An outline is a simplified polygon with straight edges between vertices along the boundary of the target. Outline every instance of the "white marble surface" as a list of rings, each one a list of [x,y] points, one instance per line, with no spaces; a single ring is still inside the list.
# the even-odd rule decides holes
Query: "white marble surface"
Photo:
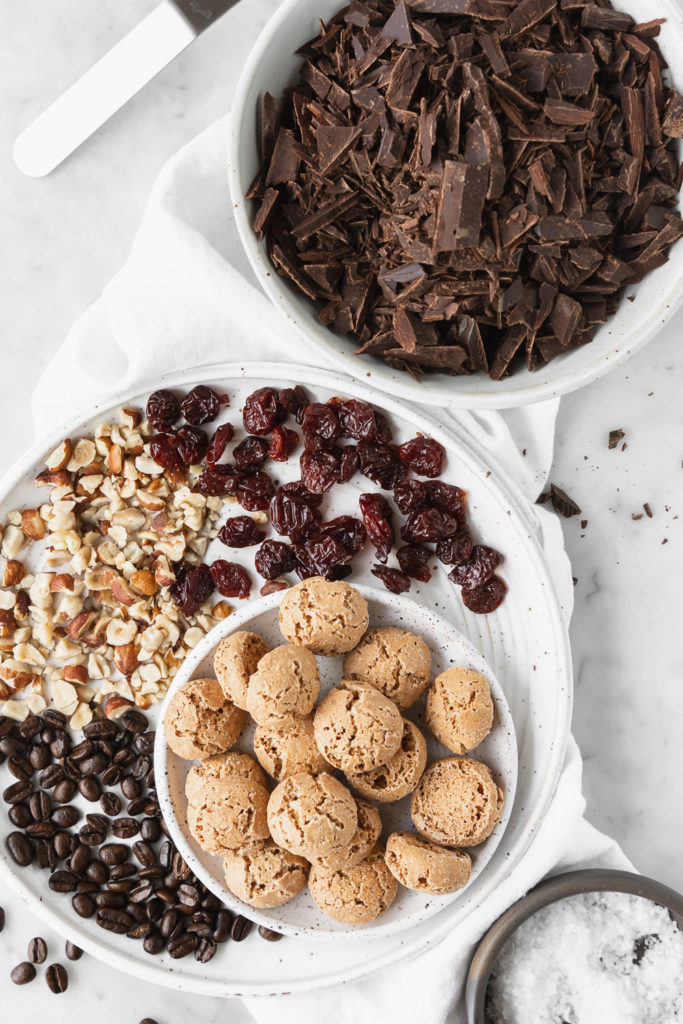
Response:
[[[645,350],[610,376],[561,402],[552,479],[576,498],[589,524],[582,530],[578,518],[565,523],[566,540],[578,582],[572,631],[576,686],[574,730],[585,758],[585,785],[589,819],[615,837],[640,870],[683,890],[680,852],[683,847],[683,763],[679,733],[683,715],[683,634],[681,627],[683,556],[683,402],[682,313]],[[33,436],[26,402],[45,360],[57,347],[73,321],[97,296],[124,259],[151,185],[165,158],[225,111],[250,38],[254,38],[268,4],[263,0],[246,1],[195,44],[51,177],[36,182],[22,177],[10,160],[13,137],[57,94],[154,5],[154,0],[20,0],[5,0],[0,6],[0,187],[2,210],[0,333],[3,349],[3,441],[0,447],[0,470],[7,467]],[[0,891],[0,903],[7,909],[7,926],[0,939],[0,989],[4,1019],[36,1020],[47,1007],[60,1019],[135,1022],[148,1015],[165,1024],[179,1024],[191,1014],[200,1023],[238,1018],[219,1001],[180,996],[124,979],[91,960],[73,966],[69,991],[56,1005],[42,980],[21,991],[10,984],[8,973],[32,935],[44,934],[50,945],[50,961],[62,958],[63,943],[9,893]],[[626,431],[627,450],[607,451],[607,431],[619,427]],[[648,502],[654,516],[634,520]]]

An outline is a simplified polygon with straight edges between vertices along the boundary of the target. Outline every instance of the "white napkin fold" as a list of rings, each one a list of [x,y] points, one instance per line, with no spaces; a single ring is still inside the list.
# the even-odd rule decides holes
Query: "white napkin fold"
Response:
[[[212,126],[169,161],[157,180],[127,263],[106,288],[102,298],[81,317],[45,371],[33,397],[33,413],[39,434],[61,423],[65,406],[73,412],[120,389],[135,392],[140,384],[163,370],[187,368],[190,376],[201,376],[201,367],[222,361],[252,360],[323,365],[319,354],[276,312],[254,282],[231,219],[227,179],[227,119]],[[575,743],[571,740],[557,793],[529,852],[487,905],[452,934],[420,956],[358,982],[301,995],[244,1000],[249,1011],[258,1022],[288,1023],[363,1024],[378,1015],[397,1024],[418,1020],[424,1024],[463,1020],[459,1004],[464,976],[475,941],[501,912],[547,873],[595,863],[629,866],[617,845],[583,821],[585,802],[581,794],[581,759]],[[574,587],[557,517],[533,504],[546,479],[551,464],[557,399],[507,413],[436,412],[447,425],[451,416],[502,466],[527,500],[527,515],[542,543],[568,624]]]

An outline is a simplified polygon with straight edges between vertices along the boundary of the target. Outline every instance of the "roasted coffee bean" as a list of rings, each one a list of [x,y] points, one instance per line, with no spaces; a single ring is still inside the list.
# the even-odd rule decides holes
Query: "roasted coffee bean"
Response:
[[[245,939],[249,933],[252,927],[252,922],[243,916],[239,914],[234,920],[230,932],[230,936],[233,941],[239,942]]]
[[[29,941],[27,953],[28,960],[33,964],[41,964],[46,960],[48,951],[47,945],[45,941],[42,937],[35,937]]]
[[[158,861],[161,866],[166,869],[170,868],[173,858],[174,848],[171,842],[167,841],[162,844],[159,851]]]
[[[153,767],[152,767],[145,777],[144,782],[149,791],[155,789],[155,771]]]
[[[51,757],[49,746],[43,742],[32,747],[29,753],[29,761],[34,770],[42,770],[50,763]]]
[[[72,902],[73,908],[78,915],[83,918],[88,918],[93,916],[96,911],[96,903],[89,895],[79,893],[73,897]]]
[[[167,948],[168,954],[174,959],[181,959],[191,954],[197,947],[199,941],[196,936],[187,933],[183,933],[169,940]]]
[[[30,740],[39,733],[43,727],[43,724],[40,717],[34,714],[31,714],[19,725],[18,730],[21,737],[26,740]]]
[[[78,786],[78,790],[84,798],[90,802],[95,802],[99,800],[102,794],[101,783],[95,778],[89,777],[79,779]]]
[[[19,964],[12,969],[10,976],[13,983],[17,985],[24,985],[34,980],[36,976],[36,970],[32,963],[26,961]]]
[[[152,930],[145,938],[143,942],[143,947],[146,953],[153,955],[158,955],[164,948],[166,942],[158,930]]]
[[[101,780],[104,785],[111,786],[117,785],[121,778],[122,770],[119,765],[110,764],[102,773]]]
[[[150,843],[154,843],[158,841],[161,835],[161,831],[158,819],[147,817],[142,820],[140,827],[140,832],[143,839]]]
[[[216,925],[212,936],[215,942],[225,942],[229,938],[234,918],[233,913],[226,908],[221,908],[216,915]]]
[[[129,899],[134,903],[140,903],[149,899],[152,895],[154,891],[152,883],[148,881],[145,881],[140,883],[130,890],[129,895]]]
[[[114,793],[108,792],[103,794],[100,800],[100,805],[103,813],[109,817],[114,817],[119,814],[121,807],[121,799]]]
[[[78,766],[80,773],[83,777],[91,777],[103,774],[108,765],[107,759],[105,755],[101,753],[96,753],[86,758],[80,762]]]
[[[194,908],[199,904],[200,897],[198,889],[194,885],[187,883],[182,883],[178,889],[178,897],[181,903],[187,906]]]
[[[83,730],[85,736],[89,739],[96,739],[115,736],[117,732],[117,728],[115,723],[108,719],[101,719],[92,722],[85,726]]]
[[[45,973],[46,982],[52,993],[56,994],[60,994],[66,991],[68,987],[68,975],[66,969],[60,964],[53,964],[48,967]]]
[[[175,876],[172,872],[168,872],[164,877],[163,881],[164,883],[164,887],[170,890],[175,892],[178,888],[181,883],[180,879]]]
[[[95,894],[99,892],[99,886],[85,878],[84,880],[79,881],[76,892],[80,894]]]
[[[36,841],[35,854],[35,858],[38,865],[41,869],[54,869],[57,864],[57,856],[52,842],[44,839],[40,839]]]
[[[110,867],[115,864],[123,863],[127,858],[129,853],[129,849],[126,845],[119,843],[110,843],[102,846],[99,852],[99,856],[103,863]]]
[[[88,825],[84,825],[79,831],[79,838],[81,843],[89,847],[93,847],[100,846],[106,837],[105,833],[94,828]]]
[[[65,945],[65,950],[67,958],[71,961],[79,961],[83,955],[83,950],[75,944],[68,940]]]
[[[201,907],[208,912],[215,912],[221,909],[222,904],[218,898],[211,892],[206,892],[201,901]]]
[[[15,725],[14,721],[10,719],[5,716],[0,715],[0,737],[3,737],[9,733],[14,729]]]
[[[149,754],[153,753],[156,732],[153,730],[149,730],[142,734],[136,736],[133,742],[134,749],[140,754],[146,753]]]
[[[76,888],[78,881],[77,876],[66,870],[56,870],[50,877],[48,882],[49,886],[53,891],[65,893],[66,892],[73,892]]]
[[[136,780],[141,781],[147,774],[151,767],[151,762],[148,756],[141,755],[136,758],[132,765],[132,775]]]
[[[149,1018],[145,1018],[138,1023],[140,1024],[158,1024],[156,1023],[158,1022],[153,1019]]]
[[[163,914],[160,920],[159,929],[161,934],[164,938],[168,938],[173,932],[179,922],[180,918],[176,910],[168,909]]]
[[[93,828],[99,831],[106,833],[109,827],[109,820],[106,815],[98,813],[91,813],[86,813],[86,823]]]
[[[40,790],[32,794],[29,800],[29,811],[34,821],[43,821],[50,817],[52,806],[49,794],[42,790]]]
[[[78,874],[83,874],[86,870],[91,860],[91,855],[89,849],[79,842],[71,854],[70,861],[70,870]]]
[[[63,860],[70,856],[71,850],[71,836],[68,832],[58,831],[53,838],[53,847],[58,858]]]
[[[95,752],[96,748],[92,741],[86,738],[74,747],[73,748],[70,755],[72,763],[77,764]]]
[[[49,744],[52,742],[56,735],[55,730],[46,727],[42,729],[39,735],[39,741],[43,744],[49,747]]]
[[[283,934],[261,925],[258,929],[259,936],[263,939],[270,942],[277,942],[283,938]]]
[[[120,720],[123,727],[135,735],[143,733],[147,730],[149,724],[145,715],[137,709],[129,709],[122,715]]]
[[[127,812],[131,815],[138,815],[144,812],[144,809],[147,803],[147,796],[139,796],[130,801],[127,806]]]
[[[141,867],[138,872],[140,879],[146,879],[156,880],[163,877],[164,873],[163,869],[158,864],[154,864],[147,867]]]
[[[146,815],[152,817],[156,818],[160,818],[161,814],[159,803],[154,799],[147,801],[144,810]]]
[[[18,781],[5,789],[3,793],[3,798],[6,803],[13,804],[20,803],[29,798],[33,791],[30,781]]]
[[[0,753],[3,753],[7,758],[11,758],[15,756],[22,757],[26,755],[27,747],[26,743],[15,736],[9,735],[0,738]]]
[[[57,760],[68,757],[71,752],[71,741],[69,736],[65,731],[57,735],[50,745],[50,751],[54,759]]]
[[[8,834],[5,841],[9,853],[13,860],[20,866],[25,867],[32,863],[34,858],[34,848],[30,841],[23,833],[17,831]]]
[[[123,910],[107,907],[103,907],[98,910],[95,920],[97,924],[104,929],[119,934],[125,934],[129,929],[133,923],[133,919]]]
[[[140,824],[135,818],[129,817],[122,817],[114,819],[111,824],[112,833],[118,838],[128,839],[138,834],[140,830]]]
[[[187,880],[191,872],[187,864],[181,854],[176,851],[173,856],[171,867],[172,873],[178,880],[183,881]]]
[[[39,781],[42,788],[47,789],[52,789],[66,777],[63,768],[58,764],[50,764],[39,774]]]
[[[58,803],[63,804],[67,804],[74,799],[78,790],[76,782],[70,778],[64,778],[62,781],[58,782],[53,791],[54,800]]]
[[[34,770],[29,760],[22,756],[18,755],[14,755],[7,761],[7,766],[11,774],[20,781],[26,781],[32,778]]]
[[[135,754],[130,749],[120,749],[114,754],[113,762],[118,765],[123,769],[124,769],[133,763],[135,759]]]
[[[62,731],[66,729],[67,720],[65,715],[55,709],[49,708],[41,715],[41,728],[47,727],[57,731]]]
[[[100,885],[104,884],[107,880],[109,876],[109,869],[100,860],[94,859],[88,865],[85,872],[86,876],[92,881]]]
[[[164,911],[164,906],[163,902],[155,897],[149,900],[145,906],[145,910],[148,920],[154,922],[159,921]]]
[[[125,895],[104,891],[96,894],[94,898],[98,908],[104,907],[111,908],[121,909],[125,907],[127,902]]]
[[[134,880],[128,879],[123,879],[119,880],[109,881],[106,885],[106,889],[111,892],[115,893],[128,894],[135,884]]]
[[[137,868],[132,862],[124,862],[114,865],[110,870],[110,880],[118,880],[135,875]]]
[[[149,843],[142,841],[138,841],[133,844],[132,849],[133,854],[143,867],[147,867],[153,865],[155,860],[154,850]]]
[[[25,830],[27,835],[28,835],[35,839],[43,838],[42,839],[52,838],[55,833],[55,827],[48,821],[33,821],[26,826]]]
[[[121,790],[124,797],[128,800],[132,800],[139,796],[141,791],[140,783],[131,775],[125,775],[121,782]]]
[[[19,829],[25,828],[33,819],[29,808],[24,804],[17,804],[11,806],[7,812],[10,822]]]
[[[58,828],[68,828],[74,825],[80,819],[80,813],[77,808],[72,805],[66,805],[55,810],[50,817],[50,821]]]
[[[195,960],[201,963],[208,963],[214,956],[217,950],[217,945],[211,938],[205,937],[201,937],[199,943],[195,950]]]
[[[0,934],[4,930],[5,922],[5,912],[4,908],[0,905]]]

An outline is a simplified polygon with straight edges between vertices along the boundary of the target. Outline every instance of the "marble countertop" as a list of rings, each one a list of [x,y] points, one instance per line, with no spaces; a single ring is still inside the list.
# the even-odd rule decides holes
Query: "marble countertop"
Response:
[[[681,312],[644,351],[604,379],[562,400],[551,479],[578,501],[583,515],[563,523],[576,581],[576,607],[571,627],[576,689],[573,729],[584,757],[584,785],[590,821],[616,838],[638,869],[682,890],[683,777],[679,723],[683,721],[683,641],[680,588],[683,571],[683,404],[681,400],[683,316]],[[94,301],[125,258],[154,178],[167,157],[225,111],[249,41],[258,33],[269,5],[263,0],[241,4],[181,56],[53,175],[41,180],[26,179],[15,169],[10,152],[14,138],[49,102],[154,6],[154,0],[101,0],[96,6],[83,0],[26,0],[0,7],[3,59],[0,63],[0,186],[3,210],[3,244],[0,250],[3,298],[0,307],[0,336],[3,340],[3,441],[0,447],[0,470],[6,469],[33,437],[27,402],[42,368],[79,314]],[[162,1024],[178,1024],[191,1011],[200,1024],[226,1018],[221,1001],[180,996],[128,979],[123,986],[103,965],[91,960],[74,966],[71,988],[59,1006],[78,1006],[78,1020],[92,1017],[133,1022],[150,1015]],[[42,981],[22,990],[11,985],[7,972],[23,957],[29,937],[43,933],[51,946],[51,959],[62,959],[63,943],[10,893],[0,890],[8,921],[0,940],[0,993],[9,1017],[34,1020],[52,998]],[[625,431],[626,450],[606,448],[608,432],[619,427]],[[115,986],[120,1003],[113,1012],[112,993]],[[640,515],[647,503],[653,516]]]

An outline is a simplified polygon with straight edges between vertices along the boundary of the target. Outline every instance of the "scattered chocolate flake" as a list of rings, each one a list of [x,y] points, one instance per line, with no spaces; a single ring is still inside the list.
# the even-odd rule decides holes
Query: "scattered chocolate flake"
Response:
[[[633,521],[637,521],[643,518],[643,513],[636,513],[638,514],[633,513],[631,517]]]
[[[596,327],[610,320],[624,292],[661,264],[683,231],[676,204],[681,175],[675,146],[683,134],[683,96],[662,82],[663,61],[656,41],[663,19],[639,23],[601,0],[352,0],[299,49],[303,62],[298,83],[287,89],[279,104],[267,93],[261,104],[261,169],[247,195],[255,201],[254,225],[278,273],[317,304],[319,320],[337,334],[353,336],[355,350],[418,378],[429,371],[458,375],[485,371],[496,381],[524,366],[531,370],[592,340]]]
[[[648,518],[653,518],[653,513],[649,503],[644,503],[643,508]]]
[[[611,450],[617,447],[617,446],[623,439],[626,433],[621,429],[616,429],[609,432],[608,443],[608,449]]]
[[[549,493],[544,499],[545,502],[549,499],[554,510],[559,514],[566,518],[570,518],[581,513],[581,508],[571,499],[568,494],[554,484],[551,484]]]
[[[575,586],[577,586],[578,582],[579,582],[578,577],[573,576],[572,579],[574,587]]]
[[[580,521],[581,528],[585,530],[587,526],[588,520],[584,519]]]
[[[668,543],[668,538],[664,538],[661,542],[662,546],[663,545],[667,543]]]

